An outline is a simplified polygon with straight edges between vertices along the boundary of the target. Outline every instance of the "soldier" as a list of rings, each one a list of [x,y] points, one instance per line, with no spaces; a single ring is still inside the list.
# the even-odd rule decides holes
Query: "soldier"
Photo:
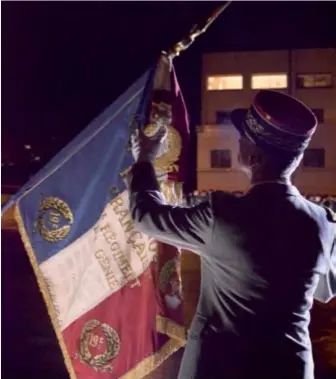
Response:
[[[240,134],[240,164],[250,179],[251,186],[248,192],[240,197],[224,192],[213,192],[201,203],[192,207],[174,207],[166,204],[160,193],[153,165],[164,136],[163,129],[155,137],[148,138],[142,133],[133,138],[133,152],[136,158],[132,171],[133,177],[130,192],[130,207],[133,219],[141,231],[163,242],[193,251],[201,257],[201,292],[197,309],[188,335],[188,339],[178,379],[314,379],[314,372],[311,343],[308,329],[313,297],[325,302],[336,295],[335,250],[335,214],[305,199],[291,182],[291,176],[300,163],[304,151],[317,127],[317,120],[313,112],[299,100],[285,94],[273,91],[261,91],[256,96],[249,110],[237,110],[232,112],[232,121]]]

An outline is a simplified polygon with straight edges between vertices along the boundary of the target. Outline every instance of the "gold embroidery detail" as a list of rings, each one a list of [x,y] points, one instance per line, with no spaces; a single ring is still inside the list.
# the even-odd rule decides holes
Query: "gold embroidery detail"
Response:
[[[180,134],[171,124],[172,122],[172,109],[170,105],[162,102],[158,103],[152,102],[152,109],[150,117],[150,122],[144,129],[144,133],[149,136],[154,134],[162,125],[166,125],[168,129],[166,151],[155,160],[154,165],[155,169],[161,173],[165,173],[179,170],[178,169],[178,165],[176,163],[180,156],[182,148],[182,142]]]
[[[74,217],[70,208],[67,203],[60,199],[55,197],[49,197],[42,200],[40,205],[38,218],[36,224],[37,228],[41,235],[46,241],[54,243],[62,240],[66,238],[70,231],[72,225],[74,221]],[[45,222],[45,217],[48,211],[50,211],[49,215],[48,215],[51,226],[52,224],[52,229],[48,229]],[[62,218],[68,222],[68,225],[59,226],[59,222],[61,218]]]
[[[187,336],[185,327],[176,323],[170,319],[157,314],[156,319],[156,329],[158,333],[164,334],[170,337],[171,338],[178,340],[181,345],[183,346],[186,342]]]
[[[87,364],[92,367],[95,371],[104,372],[111,372],[112,368],[111,369],[110,362],[119,354],[120,348],[120,340],[118,335],[116,331],[110,326],[97,320],[92,320],[87,322],[83,328],[82,333],[80,340],[80,355],[81,361]],[[89,345],[89,340],[92,335],[92,332],[97,328],[101,328],[106,339],[106,351],[102,354],[93,355],[90,350]]]
[[[168,126],[167,147],[167,151],[160,156],[156,158],[154,162],[154,166],[156,170],[166,173],[178,170],[178,166],[176,163],[179,159],[182,147],[182,143],[180,135],[176,129],[172,126]],[[144,131],[146,135],[152,135],[158,130],[158,126],[154,124],[150,124],[146,126]]]
[[[162,347],[159,351],[149,356],[139,363],[132,369],[128,372],[120,377],[119,379],[142,379],[151,373],[158,367],[168,358],[179,349],[184,346],[179,340],[171,338]]]
[[[267,130],[263,125],[259,124],[257,120],[253,115],[250,108],[247,113],[245,123],[248,128],[248,132],[254,134],[270,143],[280,146],[295,150],[303,145],[307,144],[308,139],[303,137],[297,137],[285,132],[280,132],[283,134],[275,134]]]
[[[161,291],[161,292],[165,293],[167,288],[176,269],[176,259],[172,259],[165,263],[160,271],[159,278],[159,287]]]
[[[170,125],[172,122],[172,109],[171,105],[168,104],[163,102],[158,103],[152,102],[152,108],[150,118],[150,123],[157,123],[163,125]]]
[[[159,275],[159,287],[164,296],[166,306],[169,308],[175,308],[181,304],[182,298],[182,286],[180,268],[180,255],[166,262],[161,269]],[[169,298],[174,301],[175,305],[170,302]],[[168,298],[165,297],[168,296]]]

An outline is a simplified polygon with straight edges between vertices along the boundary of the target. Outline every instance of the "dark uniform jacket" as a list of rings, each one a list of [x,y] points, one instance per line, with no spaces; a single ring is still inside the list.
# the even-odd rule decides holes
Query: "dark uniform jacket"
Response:
[[[203,202],[193,207],[174,207],[166,204],[160,192],[153,168],[151,164],[145,162],[134,165],[130,197],[130,210],[139,230],[163,242],[196,252],[201,257],[201,292],[196,313],[188,334],[188,340],[178,379],[310,379],[314,378],[311,342],[308,330],[313,297],[326,301],[335,295],[335,271],[331,266],[336,254],[332,252],[335,241],[335,222],[325,209],[305,199],[293,185],[270,183],[256,185],[245,195],[240,197],[224,192],[214,192]]]

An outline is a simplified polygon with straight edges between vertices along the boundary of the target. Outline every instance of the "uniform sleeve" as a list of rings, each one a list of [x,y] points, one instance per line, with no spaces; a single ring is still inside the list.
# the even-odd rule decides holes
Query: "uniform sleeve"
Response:
[[[153,167],[150,163],[146,162],[134,164],[132,171],[132,176],[130,192],[130,209],[133,220],[140,231],[162,242],[199,253],[203,250],[204,245],[212,238],[213,219],[213,214],[210,199],[206,199],[201,203],[192,207],[183,207],[173,206],[166,204],[158,185]]]
[[[328,221],[331,228],[331,239],[332,243],[331,252],[326,259],[327,265],[327,269],[325,275],[320,275],[317,287],[313,297],[320,302],[326,303],[333,299],[336,295],[336,214],[331,208],[325,207],[325,209]]]
[[[317,287],[314,294],[314,298],[322,303],[326,303],[333,299],[336,295],[336,239],[335,237],[331,252],[331,256],[329,257],[327,262],[329,267],[326,274],[320,275]]]

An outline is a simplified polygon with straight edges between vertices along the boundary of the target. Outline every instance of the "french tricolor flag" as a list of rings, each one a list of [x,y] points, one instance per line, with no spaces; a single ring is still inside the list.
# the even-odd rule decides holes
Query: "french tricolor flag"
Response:
[[[169,201],[178,202],[186,157],[186,148],[189,132],[185,106],[171,61],[165,56],[161,56],[157,64],[146,72],[124,93],[53,159],[18,192],[6,206],[16,203],[16,217],[22,239],[34,270],[59,342],[70,377],[80,379],[118,379],[141,379],[148,375],[168,357],[185,344],[180,277],[179,273],[180,255],[176,248],[158,243],[136,229],[130,217],[128,206],[128,195],[125,178],[134,161],[129,148],[130,133],[137,127],[142,127],[151,132],[163,122],[169,124],[168,145],[158,158],[156,166],[164,193]]]

